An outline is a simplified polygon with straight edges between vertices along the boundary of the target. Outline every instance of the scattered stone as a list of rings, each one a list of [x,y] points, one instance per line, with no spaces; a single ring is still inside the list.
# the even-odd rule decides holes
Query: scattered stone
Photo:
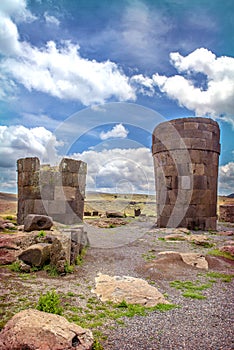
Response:
[[[177,233],[179,234],[172,234],[165,236],[165,240],[171,240],[175,241],[173,240],[183,241],[187,240],[187,237],[185,235],[181,234]]]
[[[11,350],[15,349],[20,350],[31,350],[36,349],[47,350],[51,349],[56,350],[91,350],[93,345],[93,336],[91,331],[83,328],[73,323],[68,322],[65,318],[61,316],[39,311],[37,310],[29,309],[20,312],[13,316],[11,320],[7,322],[0,334],[0,350]]]
[[[124,300],[130,304],[138,304],[143,305],[147,307],[151,307],[156,305],[160,303],[168,304],[168,302],[162,294],[154,287],[148,284],[145,280],[128,276],[113,276],[106,275],[99,273],[98,277],[95,278],[96,288],[92,292],[96,294],[103,302],[110,301],[115,303],[119,303]]]
[[[51,230],[49,229],[53,226],[53,222],[51,217],[44,215],[31,214],[27,215],[24,221],[24,231],[28,232],[38,230]]]
[[[200,235],[192,234],[193,235],[189,235],[187,239],[188,241],[197,245],[206,245],[208,242],[208,237],[204,235]]]
[[[141,209],[134,209],[134,216],[137,217],[141,215]]]
[[[193,266],[200,269],[204,269],[208,270],[208,263],[205,257],[205,256],[202,255],[198,253],[185,253],[170,251],[166,251],[164,252],[160,252],[159,255],[169,256],[170,255],[179,254],[185,264],[192,266]]]
[[[123,218],[124,216],[124,214],[120,212],[116,212],[108,211],[106,213],[106,217],[109,218]]]
[[[23,262],[24,261],[19,260],[19,268],[21,272],[28,273],[31,271],[31,266]]]
[[[50,249],[51,245],[46,243],[39,243],[30,246],[19,255],[19,259],[23,261],[25,263],[32,266],[41,267],[47,262],[49,261],[50,257]]]
[[[234,235],[234,231],[221,231],[217,233],[220,235],[225,236],[230,236]]]
[[[229,254],[233,257],[234,257],[234,245],[226,245],[218,249],[221,250],[219,251],[225,252]]]

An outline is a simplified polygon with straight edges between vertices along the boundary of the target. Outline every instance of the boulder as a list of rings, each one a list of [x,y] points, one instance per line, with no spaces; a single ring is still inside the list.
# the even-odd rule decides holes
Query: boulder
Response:
[[[53,226],[53,222],[51,217],[44,215],[31,214],[27,215],[24,221],[24,231],[28,232],[36,230],[51,230],[49,229]]]
[[[73,323],[68,322],[64,317],[57,315],[51,314],[36,310],[29,309],[20,312],[13,316],[13,318],[8,322],[0,333],[0,350],[33,350],[37,349],[44,350],[88,350],[92,349],[93,341],[93,336],[91,331],[83,328]]]
[[[106,275],[99,273],[99,275],[95,278],[96,286],[92,292],[96,294],[103,302],[110,301],[115,303],[119,303],[124,300],[130,304],[138,304],[143,305],[147,307],[151,307],[156,305],[160,303],[168,304],[168,302],[162,294],[154,287],[148,284],[145,280],[128,276],[113,276]]]
[[[106,213],[106,217],[109,218],[123,218],[124,216],[124,214],[120,212],[111,211],[107,211]]]
[[[169,257],[170,255],[174,257],[176,253],[178,255],[182,258],[182,260],[183,262],[188,265],[193,266],[200,269],[208,269],[208,263],[205,257],[205,256],[202,255],[198,253],[183,253],[171,251],[167,251],[163,252],[160,252],[159,255],[162,255],[166,257]],[[156,262],[160,262],[160,258],[159,260],[156,260]],[[169,261],[171,261],[170,258]]]
[[[46,243],[39,243],[30,246],[20,254],[18,258],[24,262],[25,263],[31,266],[42,267],[50,258],[50,249],[51,245]]]

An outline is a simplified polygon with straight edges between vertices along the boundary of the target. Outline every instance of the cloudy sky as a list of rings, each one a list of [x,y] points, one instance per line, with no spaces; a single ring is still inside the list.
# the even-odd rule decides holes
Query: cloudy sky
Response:
[[[180,117],[205,116],[215,119],[220,124],[222,151],[220,159],[219,194],[228,194],[234,191],[234,23],[233,19],[234,5],[233,0],[111,0],[0,0],[0,144],[1,148],[0,167],[1,191],[16,192],[16,159],[27,156],[37,156],[44,162],[59,162],[62,155],[85,160],[88,164],[88,189],[116,192],[144,192],[153,191],[154,181],[152,158],[150,151],[152,131],[159,122]]]

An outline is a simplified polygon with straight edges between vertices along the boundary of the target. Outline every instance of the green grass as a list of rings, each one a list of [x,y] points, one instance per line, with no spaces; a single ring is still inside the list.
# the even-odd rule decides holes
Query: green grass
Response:
[[[183,296],[187,298],[198,299],[202,299],[200,300],[205,299],[206,299],[206,297],[200,293],[198,293],[190,291],[185,291],[187,292],[182,293],[182,297]]]
[[[195,283],[191,281],[180,281],[176,280],[170,283],[171,288],[172,287],[183,291],[182,296],[183,296],[187,298],[198,299],[205,299],[206,297],[202,294],[200,292],[213,286],[212,285],[211,283],[204,284],[200,284],[199,280]]]
[[[215,282],[215,279],[220,279],[224,282],[231,282],[232,278],[234,278],[234,275],[232,274],[227,274],[216,272],[210,272],[206,273],[206,276],[214,279]]]
[[[151,251],[147,251],[149,252],[142,254],[142,257],[146,262],[156,259],[156,255]]]
[[[87,247],[86,247],[82,249],[81,253],[77,256],[75,261],[75,265],[80,266],[84,263],[84,258],[87,253]]]
[[[209,255],[222,257],[232,260],[234,260],[234,257],[230,254],[226,252],[223,252],[217,249],[214,249],[208,252]]]
[[[21,272],[20,263],[20,261],[16,261],[12,263],[13,264],[8,265],[8,267],[11,271],[16,272]]]

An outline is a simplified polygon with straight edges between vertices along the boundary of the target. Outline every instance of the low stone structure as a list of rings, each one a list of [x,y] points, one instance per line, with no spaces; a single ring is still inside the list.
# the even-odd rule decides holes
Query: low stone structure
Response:
[[[62,159],[58,167],[54,167],[47,165],[40,165],[40,160],[36,157],[30,158],[22,158],[17,161],[18,179],[18,224],[24,224],[24,220],[28,214],[35,214],[48,215],[52,217],[54,221],[66,224],[74,224],[83,221],[85,191],[87,167],[86,163],[77,160],[66,158]]]
[[[220,205],[219,208],[219,220],[222,221],[233,223],[234,223],[234,205],[229,205],[225,204],[227,205]]]
[[[217,189],[218,167],[220,148],[219,138],[220,132],[218,124],[210,118],[181,118],[162,123],[157,126],[153,132],[152,149],[154,160],[156,191],[157,215],[157,223],[158,227],[186,227],[190,229],[199,229],[203,230],[212,229],[216,229],[217,213]]]

